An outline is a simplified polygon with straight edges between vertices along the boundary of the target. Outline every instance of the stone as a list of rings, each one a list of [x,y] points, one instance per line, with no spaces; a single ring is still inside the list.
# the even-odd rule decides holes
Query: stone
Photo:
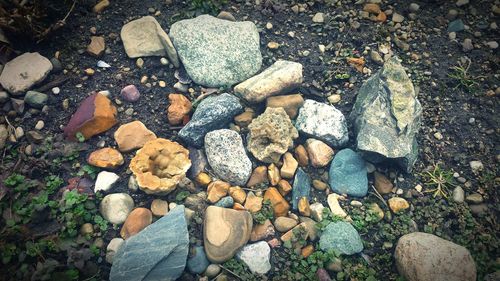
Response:
[[[290,95],[271,96],[266,99],[266,107],[270,107],[274,108],[279,107],[283,108],[287,114],[291,119],[295,119],[298,113],[299,108],[303,105],[304,101],[301,94],[294,94]]]
[[[210,264],[207,268],[204,274],[206,276],[210,278],[214,278],[214,277],[218,276],[221,270],[221,267],[219,265],[215,264]]]
[[[316,168],[319,168],[327,166],[333,158],[334,150],[322,141],[314,139],[307,139],[305,145],[311,165]]]
[[[128,85],[123,88],[122,88],[120,92],[120,96],[126,101],[131,102],[136,102],[140,97],[140,93],[136,86],[134,85]]]
[[[320,237],[319,246],[323,251],[327,251],[333,249],[343,254],[347,255],[351,255],[359,253],[363,250],[363,244],[361,238],[359,234],[353,226],[349,223],[342,221],[337,222],[333,222],[327,225]]]
[[[484,199],[483,198],[479,193],[474,193],[469,195],[465,198],[467,202],[474,204],[478,204],[482,203]]]
[[[209,206],[205,211],[204,228],[203,226],[204,236],[204,245],[206,254],[209,260],[214,263],[222,263],[232,258],[241,247],[246,244],[250,237],[251,231],[252,231],[253,221],[251,214],[246,211],[238,211],[230,209],[213,206]]]
[[[310,205],[311,212],[311,216],[315,221],[319,222],[323,220],[323,211],[325,207],[321,203],[317,202]]]
[[[205,137],[205,150],[208,162],[215,173],[220,178],[233,184],[242,186],[246,184],[252,172],[252,163],[246,154],[241,136],[235,131],[227,129],[220,129],[207,133]]]
[[[117,110],[115,106],[113,106],[108,98],[101,94],[95,92],[81,102],[76,112],[72,116],[70,120],[64,129],[64,134],[69,140],[77,140],[77,134],[81,134],[85,140],[89,139],[93,136],[99,134],[108,130],[118,122],[116,118],[117,116]]]
[[[392,14],[392,21],[395,23],[399,23],[403,22],[405,18],[400,14],[395,12],[395,13]]]
[[[274,211],[274,215],[275,217],[286,216],[290,208],[289,204],[288,203],[281,195],[277,189],[273,187],[269,187],[266,191],[264,195],[264,200],[270,200],[272,206]]]
[[[456,1],[456,6],[459,7],[469,4],[469,0],[460,0]]]
[[[281,168],[280,173],[281,177],[288,179],[289,179],[293,178],[298,167],[298,163],[290,152],[286,152],[283,157],[283,164]]]
[[[112,264],[114,259],[114,257],[125,241],[121,238],[113,238],[107,246],[106,250],[106,254],[105,258],[107,262]]]
[[[323,23],[325,19],[325,17],[324,13],[317,13],[313,16],[312,21],[315,23]]]
[[[134,176],[132,174],[129,178],[128,184],[126,185],[128,185],[128,189],[132,192],[136,192],[138,189],[139,188],[136,180]]]
[[[204,172],[206,167],[208,167],[208,162],[205,155],[204,151],[201,149],[196,149],[191,147],[187,150],[189,150],[189,157],[192,163],[192,165],[189,171],[188,172],[190,178],[195,179],[200,173]]]
[[[168,214],[144,229],[139,233],[127,239],[116,255],[111,269],[110,276],[110,281],[155,280],[175,280],[181,276],[185,268],[189,247],[189,237],[186,219],[184,215],[185,210],[184,206],[180,205],[175,208]]]
[[[101,191],[109,191],[116,182],[118,181],[119,177],[117,174],[110,172],[105,171],[101,171],[97,176],[96,182],[95,183],[94,192]]]
[[[307,238],[311,241],[315,241],[318,237],[318,233],[317,224],[313,219],[306,217],[300,217],[300,223],[307,233]]]
[[[348,216],[347,214],[340,205],[340,204],[338,200],[341,197],[337,194],[333,193],[328,195],[327,200],[328,205],[333,215],[334,215],[338,216],[342,218],[346,218]]]
[[[33,53],[28,52],[21,55],[6,63],[0,76],[0,83],[6,91],[14,95],[19,95],[25,92],[33,86],[43,81],[49,74],[53,67],[49,59],[42,56],[37,52]]]
[[[284,242],[288,241],[295,242],[291,244],[293,247],[298,248],[300,249],[301,245],[297,242],[301,240],[305,240],[308,238],[308,234],[306,224],[302,222],[281,236],[280,239]]]
[[[146,16],[139,19],[131,21],[122,27],[120,35],[126,52],[128,57],[133,58],[152,56],[163,56],[167,55],[170,61],[175,67],[179,67],[179,60],[176,49],[174,47],[169,37],[153,16]]]
[[[269,181],[272,186],[276,186],[281,179],[280,172],[279,170],[274,163],[273,163],[268,166],[268,175]]]
[[[222,181],[213,181],[208,185],[207,192],[207,199],[211,204],[215,203],[221,199],[222,198],[226,196],[230,187],[230,184],[226,182]]]
[[[375,3],[368,3],[364,5],[363,10],[364,11],[365,11],[372,14],[377,14],[381,13],[381,10],[379,5]]]
[[[217,16],[217,18],[225,20],[234,21],[236,21],[235,17],[229,12],[225,11],[221,11]]]
[[[151,204],[151,210],[152,214],[158,217],[160,217],[165,216],[168,212],[169,208],[168,207],[168,202],[164,200],[158,199],[154,199]]]
[[[201,246],[195,246],[191,251],[192,256],[188,259],[187,263],[187,267],[190,272],[194,274],[200,274],[204,272],[210,264],[210,263],[207,258],[203,247]]]
[[[250,192],[248,192],[244,207],[247,210],[252,213],[255,213],[261,210],[262,206],[263,198],[255,195],[251,190]]]
[[[478,160],[473,160],[475,161],[470,161],[469,164],[471,169],[474,174],[478,174],[482,171],[484,170],[484,166],[482,162]]]
[[[129,214],[132,210],[134,206],[134,202],[132,198],[129,194],[123,193],[113,193],[105,196],[100,204],[100,212],[104,219],[108,221],[113,224],[122,224],[126,219]]]
[[[41,144],[45,138],[44,137],[40,132],[31,130],[26,133],[26,137],[29,142],[32,143],[37,144]]]
[[[247,79],[255,74],[260,68],[262,64],[262,58],[259,44],[260,40],[258,30],[254,23],[248,21],[242,22],[235,22],[219,19],[209,15],[201,15],[193,19],[188,19],[175,22],[170,28],[170,36],[189,77],[197,84],[209,87],[227,87]]]
[[[6,125],[2,124],[0,124],[0,149],[3,149],[5,146],[7,139],[9,135],[9,132]]]
[[[282,60],[278,60],[271,66],[259,74],[235,86],[234,89],[234,93],[250,103],[258,103],[263,101],[267,98],[273,96],[286,93],[300,86],[303,82],[302,65],[299,63]]]
[[[415,13],[420,9],[420,5],[416,3],[411,3],[409,6],[409,10],[411,13]]]
[[[373,163],[378,163],[388,159],[394,161],[409,172],[416,161],[418,148],[415,136],[419,129],[422,109],[413,85],[404,69],[396,58],[390,58],[378,72],[367,80],[359,90],[355,104],[350,116],[355,131],[357,148],[362,152],[365,159]]]
[[[400,213],[409,208],[410,206],[408,202],[403,198],[397,197],[393,197],[388,200],[388,204],[393,213]]]
[[[107,147],[94,151],[88,156],[87,161],[90,165],[101,168],[107,168],[112,169],[116,168],[120,166],[124,163],[124,159],[122,154],[117,150],[113,148]]]
[[[188,98],[181,94],[169,94],[168,97],[169,101],[169,105],[167,110],[167,114],[168,120],[170,125],[178,125],[183,123],[183,121],[187,120],[192,109],[192,105]]]
[[[289,182],[283,179],[279,181],[277,186],[279,191],[282,196],[285,196],[292,191],[292,187]]]
[[[388,194],[392,192],[393,186],[392,182],[384,175],[376,171],[374,173],[374,185],[377,191],[381,194]]]
[[[329,173],[329,184],[332,190],[333,191],[339,194],[346,194],[350,196],[363,197],[368,193],[368,184],[367,173],[364,160],[359,154],[349,149],[343,149],[338,152],[331,163]]]
[[[118,146],[120,151],[124,152],[128,152],[143,147],[145,143],[146,143],[157,138],[156,134],[148,129],[146,127],[141,121],[135,121],[121,125],[114,133],[114,138]]]
[[[325,182],[318,180],[316,180],[316,179],[312,181],[313,187],[318,190],[323,191],[329,188],[328,184],[325,183]]]
[[[246,194],[244,190],[241,187],[237,186],[233,186],[229,188],[229,195],[233,198],[235,202],[242,204],[244,203],[246,198]]]
[[[226,196],[222,198],[217,202],[216,201],[215,206],[226,208],[230,208],[233,207],[234,203],[234,199],[230,196]]]
[[[86,50],[89,55],[96,57],[100,57],[104,53],[106,46],[104,37],[100,36],[91,36],[91,41]]]
[[[296,120],[295,126],[300,133],[310,137],[318,139],[334,147],[339,147],[343,146],[347,143],[348,139],[347,127],[345,118],[343,114],[333,106],[314,101],[315,100],[305,100],[304,105],[299,110],[299,114]]]
[[[458,186],[453,190],[452,194],[452,198],[454,202],[459,203],[463,203],[465,201],[465,197],[463,188],[459,186]]]
[[[178,136],[189,145],[199,148],[203,146],[205,136],[208,132],[227,127],[236,115],[242,112],[243,108],[236,97],[226,93],[216,96],[210,96],[201,101],[197,107],[190,121],[179,131]]]
[[[247,187],[251,187],[262,184],[268,184],[267,167],[265,166],[259,166],[255,168],[246,185]]]
[[[325,269],[321,268],[319,268],[316,272],[316,277],[317,277],[319,281],[330,281],[332,280],[329,275],[327,271]]]
[[[259,160],[266,163],[277,163],[285,152],[289,149],[293,147],[293,142],[298,136],[298,132],[293,126],[290,119],[283,108],[266,108],[265,112],[253,120],[249,127],[248,142],[247,149]]]
[[[180,181],[186,177],[186,171],[190,168],[191,164],[188,154],[188,150],[178,143],[161,138],[156,138],[145,143],[141,149],[137,151],[135,155],[130,162],[129,167],[135,177],[138,184],[139,188],[148,194],[158,194],[162,195],[167,194],[175,190]]]
[[[298,223],[296,220],[288,217],[283,217],[285,216],[281,217],[277,217],[274,223],[275,228],[280,232],[286,232],[295,227]]]
[[[310,176],[301,168],[299,168],[295,176],[293,184],[292,195],[292,202],[293,210],[297,210],[298,209],[298,205],[300,198],[305,197],[309,200],[311,187],[312,182]]]
[[[447,31],[448,33],[455,32],[459,32],[465,30],[465,26],[462,20],[460,19],[456,19],[458,20],[451,21],[448,25]]]
[[[381,55],[376,51],[375,50],[371,50],[370,53],[370,59],[379,65],[383,65],[384,63],[384,61]]]
[[[295,156],[298,162],[301,167],[305,167],[309,165],[309,159],[307,151],[304,147],[303,145],[299,145],[295,148],[294,153],[295,151]]]
[[[236,255],[237,259],[238,259],[247,265],[251,272],[257,274],[265,274],[271,269],[270,258],[270,248],[267,242],[261,241],[256,243],[252,244],[245,245],[242,249],[240,249]]]
[[[469,38],[465,38],[461,45],[462,45],[462,50],[465,52],[469,52],[473,50],[474,48],[474,46],[472,40]]]
[[[243,128],[248,126],[252,121],[254,117],[254,113],[253,109],[249,108],[245,108],[245,111],[242,113],[236,116],[235,115],[234,122],[235,124]]]
[[[383,219],[385,214],[384,213],[384,212],[377,203],[372,203],[368,205],[368,212],[374,214],[375,214],[379,221]]]
[[[395,249],[394,254],[398,271],[407,281],[430,280],[442,280],[471,281],[476,280],[477,275],[476,266],[472,257],[468,250],[461,246],[431,234],[419,232],[414,232],[405,235],[400,238]]]
[[[150,210],[145,208],[136,208],[130,213],[124,223],[120,232],[121,237],[126,240],[132,236],[137,234],[152,223],[152,214]]]
[[[100,13],[104,11],[110,4],[109,0],[101,0],[93,7],[93,11],[96,13]]]
[[[5,91],[0,91],[0,104],[3,104],[9,101],[9,94]]]
[[[250,241],[254,242],[257,241],[262,240],[275,234],[275,230],[273,225],[269,219],[266,219],[263,224],[258,224],[253,226],[252,233],[251,231]]]
[[[41,109],[47,103],[48,99],[48,95],[34,91],[28,91],[25,96],[24,98],[24,102],[34,108]]]

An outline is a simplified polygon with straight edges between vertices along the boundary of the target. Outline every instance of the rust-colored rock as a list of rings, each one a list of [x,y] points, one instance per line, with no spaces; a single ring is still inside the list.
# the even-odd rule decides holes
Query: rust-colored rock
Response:
[[[286,196],[292,189],[292,187],[289,182],[283,179],[278,182],[278,190],[282,196]]]
[[[210,176],[206,173],[202,172],[197,175],[195,179],[196,183],[202,186],[207,186],[212,180]]]
[[[284,216],[286,216],[290,208],[289,204],[283,197],[276,188],[272,187],[268,189],[267,190],[264,195],[264,200],[270,200],[273,207],[275,217]]]
[[[256,167],[252,173],[246,185],[249,187],[255,186],[261,184],[268,184],[267,167],[265,166],[258,166],[260,167]]]
[[[261,211],[263,198],[261,197],[256,196],[253,192],[249,192],[246,199],[245,204],[244,206],[246,210],[250,211],[252,213],[257,213],[260,209]]]
[[[238,203],[234,203],[233,208],[235,210],[241,211],[246,210],[244,206],[242,204]]]
[[[87,159],[87,162],[91,165],[102,168],[116,168],[124,163],[124,159],[121,153],[117,150],[113,148],[103,148],[92,152]]]
[[[311,213],[311,211],[309,203],[307,198],[305,197],[303,197],[299,199],[298,206],[299,213],[303,216],[310,217]]]
[[[192,109],[192,105],[188,98],[181,94],[169,94],[168,98],[169,100],[169,106],[167,112],[168,120],[170,125],[178,125],[182,123],[186,118]]]
[[[295,158],[298,162],[301,167],[305,167],[308,166],[309,162],[309,159],[308,154],[306,150],[303,145],[299,145],[295,148],[294,153],[295,151]]]
[[[234,200],[237,203],[243,204],[244,203],[246,198],[246,194],[244,190],[240,187],[238,186],[234,186],[229,188],[229,194]]]
[[[207,190],[207,199],[211,204],[215,203],[221,199],[221,198],[226,196],[229,190],[230,186],[230,184],[226,182],[217,180],[219,181],[214,181],[209,184]]]
[[[311,255],[314,251],[314,246],[312,245],[309,245],[305,246],[305,247],[301,249],[301,255],[305,258],[306,258]]]
[[[146,142],[153,140],[157,138],[155,134],[151,131],[147,129],[143,123],[139,121],[135,121],[121,125],[115,132],[114,137],[119,147],[119,151],[126,152],[143,147]]]
[[[292,95],[274,96],[266,99],[266,107],[271,107],[275,108],[278,107],[282,107],[290,118],[293,119],[296,117],[299,109],[304,103],[304,100],[300,94],[294,94]]]
[[[262,240],[266,238],[275,234],[275,230],[273,225],[269,219],[262,224],[258,224],[254,225],[254,226],[251,233],[250,240],[251,241],[253,242]]]
[[[392,192],[393,186],[392,182],[384,175],[376,171],[374,173],[374,185],[377,191],[381,194],[387,194]]]
[[[368,3],[364,5],[363,10],[369,13],[376,14],[378,15],[381,11],[381,9],[379,5],[374,3]]]
[[[254,111],[250,108],[246,108],[244,112],[234,117],[234,120],[235,124],[241,127],[247,127],[252,121],[255,116],[253,115],[255,115]]]
[[[150,210],[146,208],[136,208],[129,214],[120,232],[120,234],[123,239],[127,239],[132,236],[138,233],[146,227],[152,223],[152,214]]]

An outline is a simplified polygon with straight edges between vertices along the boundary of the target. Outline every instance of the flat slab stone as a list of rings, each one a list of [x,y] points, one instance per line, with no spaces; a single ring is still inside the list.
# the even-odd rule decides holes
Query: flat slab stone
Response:
[[[228,87],[252,77],[262,66],[262,56],[260,50],[260,38],[256,25],[250,21],[234,22],[220,19],[207,15],[201,15],[193,19],[182,20],[173,24],[169,34],[181,60],[188,74],[195,83],[210,87]]]
[[[15,96],[23,93],[34,85],[44,80],[48,75],[52,69],[52,63],[46,58],[42,56],[37,52],[33,53],[25,53],[6,63],[0,76],[0,82],[5,89]]]

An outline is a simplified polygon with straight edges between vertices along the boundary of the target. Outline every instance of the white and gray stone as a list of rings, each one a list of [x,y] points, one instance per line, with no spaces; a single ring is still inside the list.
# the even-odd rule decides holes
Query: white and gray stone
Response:
[[[261,274],[265,274],[271,269],[271,265],[269,261],[270,257],[270,249],[269,244],[265,241],[261,241],[256,243],[247,245],[240,249],[236,256],[236,257],[247,265],[252,273]]]
[[[5,64],[4,68],[0,76],[0,82],[7,91],[14,95],[18,95],[22,94],[36,84],[44,80],[49,74],[52,69],[52,64],[49,59],[42,56],[37,52],[33,53],[25,53],[17,57]]]
[[[134,202],[132,198],[129,194],[123,193],[113,193],[105,196],[100,204],[100,212],[104,219],[108,221],[113,224],[122,224],[126,219],[128,215],[134,207]]]
[[[113,238],[107,246],[106,251],[106,256],[105,258],[108,263],[112,264],[114,259],[114,257],[125,241],[121,238]]]
[[[101,191],[109,191],[119,178],[120,177],[116,174],[112,172],[105,171],[101,171],[97,176],[94,189],[94,192]]]

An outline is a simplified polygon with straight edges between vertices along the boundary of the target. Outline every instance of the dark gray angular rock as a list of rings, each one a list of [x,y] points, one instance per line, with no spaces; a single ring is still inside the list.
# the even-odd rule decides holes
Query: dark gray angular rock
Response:
[[[413,85],[404,69],[396,58],[390,58],[379,71],[365,82],[358,92],[357,99],[350,116],[356,137],[357,148],[363,153],[363,157],[373,163],[378,163],[388,159],[394,161],[409,172],[417,159],[418,147],[415,136],[420,127],[422,109]]]
[[[190,121],[179,131],[179,137],[189,145],[199,148],[203,146],[205,135],[211,131],[227,127],[234,117],[236,115],[243,112],[243,108],[238,98],[229,94],[225,93],[217,96],[210,96],[200,102]]]
[[[134,281],[175,280],[180,277],[184,270],[189,248],[189,238],[183,205],[178,205],[165,216],[147,227],[137,234],[127,239],[121,248],[119,249],[114,258],[110,274],[110,281]]]
[[[294,179],[292,191],[292,206],[294,210],[298,210],[298,203],[300,199],[300,198],[305,197],[309,199],[311,187],[311,179],[309,175],[305,172],[304,172],[302,168],[298,168]]]

